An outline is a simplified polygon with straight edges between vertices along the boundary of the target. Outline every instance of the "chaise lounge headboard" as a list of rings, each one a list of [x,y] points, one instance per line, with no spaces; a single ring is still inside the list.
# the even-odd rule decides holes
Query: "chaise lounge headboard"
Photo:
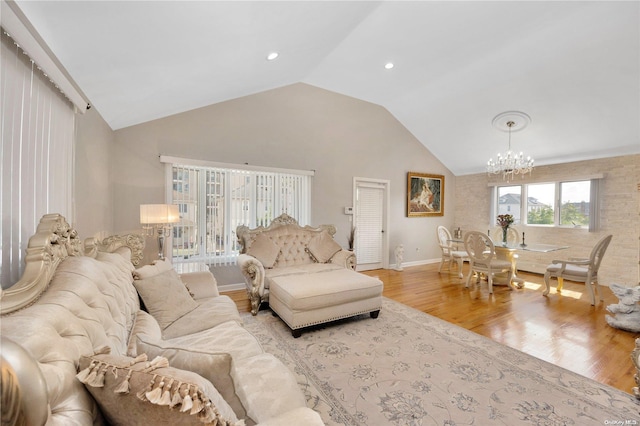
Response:
[[[240,246],[240,253],[246,253],[249,245],[255,239],[257,235],[264,232],[268,232],[281,226],[292,225],[298,226],[302,229],[313,231],[320,231],[325,230],[332,236],[336,235],[337,230],[334,225],[320,225],[319,227],[315,228],[308,225],[302,227],[298,224],[297,220],[285,213],[284,213],[271,221],[273,222],[266,227],[260,226],[251,230],[247,225],[239,225],[236,229],[236,235],[238,243]]]
[[[95,238],[89,238],[83,241],[78,238],[77,231],[70,226],[61,214],[47,214],[42,217],[34,235],[30,238],[26,252],[24,273],[18,282],[0,294],[0,315],[10,313],[33,304],[47,288],[58,265],[66,258],[70,256],[86,256],[95,257],[98,251],[112,252],[121,247],[128,247],[131,251],[131,262],[137,266],[143,257],[144,239],[141,235],[131,234],[120,236],[112,236],[98,242]]]

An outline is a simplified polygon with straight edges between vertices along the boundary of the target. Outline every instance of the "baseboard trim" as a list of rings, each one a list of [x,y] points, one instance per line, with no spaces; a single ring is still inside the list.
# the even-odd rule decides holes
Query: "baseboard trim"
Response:
[[[415,261],[408,262],[404,262],[402,263],[402,267],[406,267],[423,265],[436,263],[440,262],[440,258],[435,258],[437,259],[427,259]],[[395,269],[396,265],[397,264],[392,264],[391,266],[390,264],[390,269]]]
[[[243,290],[246,288],[244,283],[236,283],[234,284],[218,285],[218,289],[220,293],[228,292],[232,291]]]

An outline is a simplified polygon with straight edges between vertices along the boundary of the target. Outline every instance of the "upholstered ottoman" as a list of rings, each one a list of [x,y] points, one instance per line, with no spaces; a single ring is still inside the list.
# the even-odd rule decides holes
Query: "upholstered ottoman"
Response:
[[[382,297],[383,283],[378,279],[347,269],[339,269],[320,273],[287,275],[273,278],[271,283],[270,292],[269,306],[292,330],[293,337],[299,337],[303,328],[369,312],[372,318],[377,318],[382,305]]]

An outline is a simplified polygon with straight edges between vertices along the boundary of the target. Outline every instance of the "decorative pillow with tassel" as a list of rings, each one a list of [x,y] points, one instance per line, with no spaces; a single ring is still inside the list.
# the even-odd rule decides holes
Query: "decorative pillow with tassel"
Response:
[[[211,383],[194,372],[170,367],[166,358],[159,357],[149,360],[145,353],[133,358],[102,353],[88,357],[81,357],[77,379],[82,382],[94,398],[108,422],[113,425],[149,424],[190,425],[244,426],[244,420],[238,420],[234,412]]]
[[[229,353],[215,353],[177,347],[151,339],[145,335],[138,335],[133,337],[137,342],[136,353],[145,353],[151,357],[160,356],[167,358],[172,366],[183,369],[187,369],[196,373],[210,381],[233,410],[238,418],[242,419],[246,417],[246,411],[236,393],[234,383],[231,377],[231,369],[232,359]]]

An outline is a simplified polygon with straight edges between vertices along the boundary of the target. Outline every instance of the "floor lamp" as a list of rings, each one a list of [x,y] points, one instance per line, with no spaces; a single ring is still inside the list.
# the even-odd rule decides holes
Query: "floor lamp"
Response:
[[[164,239],[169,236],[172,228],[172,224],[180,221],[178,206],[169,204],[144,204],[140,206],[140,221],[147,235],[151,236],[156,232],[158,241],[158,256],[160,260],[165,260]]]

